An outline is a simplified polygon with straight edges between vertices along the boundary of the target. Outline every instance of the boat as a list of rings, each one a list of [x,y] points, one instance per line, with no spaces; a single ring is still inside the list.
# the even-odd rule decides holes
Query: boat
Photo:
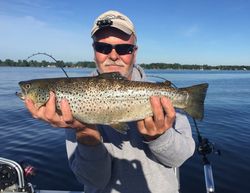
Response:
[[[0,193],[21,193],[19,192],[26,193],[84,193],[84,191],[73,191],[51,190],[39,190],[35,189],[33,185],[29,182],[27,182],[25,177],[27,173],[32,171],[32,168],[29,166],[25,168],[15,161],[1,157],[0,158]],[[207,162],[204,166],[204,170],[205,178],[207,193],[211,193],[214,192],[214,185],[212,171],[211,165]],[[179,191],[180,189],[180,181],[179,168],[173,168],[178,181],[179,187]]]
[[[51,190],[36,190],[33,185],[29,182],[26,181],[25,176],[25,172],[28,172],[32,170],[32,168],[23,168],[20,164],[15,161],[1,157],[0,158],[0,193],[21,193],[19,192],[26,193],[85,193],[82,191],[71,191]],[[179,168],[174,168],[174,171],[179,182]]]
[[[1,157],[0,158],[0,193],[18,193],[22,192],[23,193],[85,193],[82,191],[71,191],[51,190],[36,190],[33,185],[29,182],[26,181],[25,176],[25,168],[23,168],[20,164],[15,161]]]

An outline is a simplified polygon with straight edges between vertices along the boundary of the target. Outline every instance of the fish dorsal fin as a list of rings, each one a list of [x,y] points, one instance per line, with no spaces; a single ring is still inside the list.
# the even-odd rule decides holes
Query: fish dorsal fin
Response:
[[[172,84],[172,82],[168,80],[166,80],[162,83],[165,85],[170,87]]]
[[[108,73],[103,73],[99,75],[98,74],[98,78],[111,79],[123,80],[127,80],[127,78],[123,76],[118,72],[110,72]]]

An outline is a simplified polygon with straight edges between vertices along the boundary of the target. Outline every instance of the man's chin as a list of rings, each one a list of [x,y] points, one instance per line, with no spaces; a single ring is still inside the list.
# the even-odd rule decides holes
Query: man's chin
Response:
[[[110,65],[112,66],[107,66],[106,69],[107,71],[112,72],[122,72],[123,68],[122,66]]]
[[[128,72],[126,72],[124,71],[124,67],[114,66],[110,66],[106,67],[103,71],[103,73],[117,72],[121,74],[123,76],[129,78],[128,76]]]
[[[125,74],[122,68],[123,67],[116,67],[110,66],[106,68],[105,71],[106,72],[118,72],[123,75],[124,74]]]

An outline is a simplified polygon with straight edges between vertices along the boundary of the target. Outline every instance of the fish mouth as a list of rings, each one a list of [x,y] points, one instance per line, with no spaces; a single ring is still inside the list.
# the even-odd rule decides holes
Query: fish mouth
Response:
[[[24,101],[26,99],[27,91],[24,87],[23,85],[24,83],[25,82],[21,81],[17,84],[19,85],[21,90],[19,91],[21,92],[17,92],[15,93],[16,95],[17,96],[22,100]]]
[[[22,94],[24,93],[18,92],[15,93],[16,95],[17,96],[22,100],[24,101],[25,100],[25,96]]]

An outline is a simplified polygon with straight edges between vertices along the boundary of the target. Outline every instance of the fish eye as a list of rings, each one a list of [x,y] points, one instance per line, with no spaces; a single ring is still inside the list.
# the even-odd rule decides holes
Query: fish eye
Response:
[[[25,87],[27,89],[28,89],[32,86],[30,84],[26,84]]]

